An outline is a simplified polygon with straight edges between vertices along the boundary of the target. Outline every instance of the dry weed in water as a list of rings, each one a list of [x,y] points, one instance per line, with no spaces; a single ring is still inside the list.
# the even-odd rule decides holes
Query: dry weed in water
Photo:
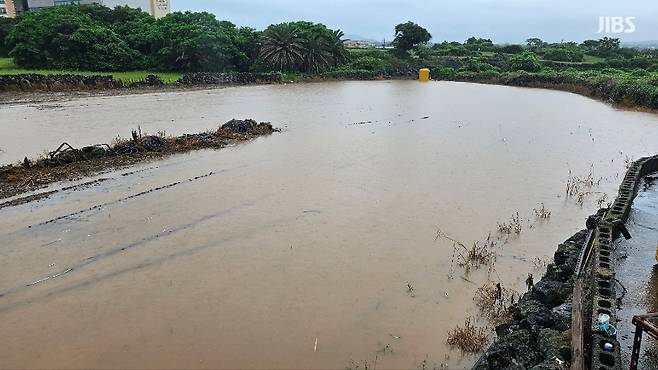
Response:
[[[596,201],[598,208],[602,208],[603,204],[605,204],[607,200],[607,194],[603,193]],[[607,208],[609,208],[608,206]]]
[[[534,208],[533,210],[537,219],[543,220],[547,220],[550,219],[552,212],[547,209],[544,204],[545,203],[541,203],[539,208]]]
[[[532,262],[535,268],[539,269],[544,268],[546,268],[549,263],[549,260],[547,259],[543,259],[539,257],[535,257]]]
[[[378,358],[376,355],[375,359],[374,364],[373,366],[369,366],[368,360],[364,360],[362,365],[352,359],[350,361],[350,365],[345,369],[352,370],[362,370],[360,369],[367,370],[371,369],[375,370],[376,368]]]
[[[509,222],[498,223],[498,233],[503,234],[509,235],[514,234],[519,235],[522,230],[522,225],[520,219],[519,213],[517,212],[511,216]]]
[[[488,343],[488,337],[485,328],[478,327],[471,323],[471,319],[469,318],[465,320],[463,327],[459,326],[449,331],[447,341],[448,345],[459,348],[462,352],[473,353],[482,352]]]
[[[474,300],[482,313],[492,324],[497,325],[508,321],[511,319],[512,315],[510,308],[514,303],[515,292],[502,286],[499,282],[498,284],[489,281],[476,290]]]
[[[589,172],[586,176],[575,176],[570,169],[566,186],[566,197],[575,197],[579,205],[583,205],[588,195],[594,193],[592,189],[599,186],[603,178],[595,179],[593,173],[593,165],[591,165]]]
[[[465,269],[467,274],[472,269],[477,269],[483,266],[488,266],[492,268],[496,260],[496,255],[494,250],[496,243],[493,239],[490,233],[484,241],[474,241],[471,247],[468,247],[463,243],[451,237],[444,233],[439,229],[437,229],[437,233],[435,237],[435,241],[441,238],[451,241],[453,244],[453,254],[451,262],[451,268],[450,277],[453,273],[453,268],[455,261],[461,267]]]

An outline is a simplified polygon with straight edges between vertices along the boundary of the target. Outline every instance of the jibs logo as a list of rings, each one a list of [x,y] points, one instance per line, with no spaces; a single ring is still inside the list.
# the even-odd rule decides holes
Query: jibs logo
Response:
[[[634,21],[635,21],[635,17],[608,16],[600,16],[599,19],[599,28],[597,33],[631,33],[635,32],[636,28]]]

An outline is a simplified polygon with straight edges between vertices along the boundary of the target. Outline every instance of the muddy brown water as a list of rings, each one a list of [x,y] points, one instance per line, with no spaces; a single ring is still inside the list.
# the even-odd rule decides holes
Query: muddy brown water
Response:
[[[625,171],[624,160],[658,152],[658,115],[618,110],[600,102],[565,92],[458,83],[399,81],[382,81],[263,86],[78,99],[56,103],[0,106],[2,129],[0,162],[11,162],[67,141],[75,146],[104,142],[117,135],[128,136],[137,125],[149,133],[161,130],[174,134],[211,128],[234,117],[270,121],[284,132],[219,151],[197,151],[97,176],[108,179],[90,187],[57,193],[45,201],[0,210],[0,326],[3,335],[0,366],[12,368],[347,368],[407,368],[441,366],[464,369],[475,360],[445,345],[447,332],[470,316],[485,326],[473,302],[474,291],[489,278],[522,292],[527,272],[539,276],[557,244],[584,226],[584,218],[597,208],[594,193],[581,205],[563,195],[569,171],[581,177],[591,171],[602,183],[591,191],[613,195]],[[483,238],[518,210],[524,231],[496,248],[498,256],[494,271],[478,270],[467,275],[452,262],[452,243],[434,239],[437,229],[467,243]],[[542,203],[553,213],[547,222],[537,222],[532,210]],[[141,192],[183,180],[177,185],[146,193]],[[48,223],[43,222],[72,213],[77,214]],[[407,282],[415,287],[413,296],[407,292]]]

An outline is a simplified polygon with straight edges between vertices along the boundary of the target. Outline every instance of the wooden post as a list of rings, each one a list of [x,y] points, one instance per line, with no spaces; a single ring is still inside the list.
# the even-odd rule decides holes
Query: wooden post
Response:
[[[630,364],[630,370],[637,370],[638,366],[640,353],[643,330],[639,325],[635,325],[635,333],[631,359]]]
[[[572,300],[572,321],[571,325],[572,339],[571,348],[572,346],[572,359],[571,370],[584,370],[585,368],[583,339],[583,318],[582,295],[582,278],[577,278],[574,285]]]

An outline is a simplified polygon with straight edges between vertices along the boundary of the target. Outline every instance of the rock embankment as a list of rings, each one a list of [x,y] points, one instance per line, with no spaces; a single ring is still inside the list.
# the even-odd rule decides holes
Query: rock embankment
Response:
[[[570,346],[571,302],[575,272],[579,256],[588,232],[584,230],[577,233],[560,245],[554,255],[553,263],[549,264],[542,279],[529,289],[512,308],[513,317],[511,321],[496,327],[497,339],[482,356],[473,368],[477,370],[510,369],[565,369],[570,360],[571,352]]]
[[[0,91],[60,91],[112,89],[123,86],[112,78],[112,76],[89,76],[70,74],[19,74],[17,75],[0,75]]]

